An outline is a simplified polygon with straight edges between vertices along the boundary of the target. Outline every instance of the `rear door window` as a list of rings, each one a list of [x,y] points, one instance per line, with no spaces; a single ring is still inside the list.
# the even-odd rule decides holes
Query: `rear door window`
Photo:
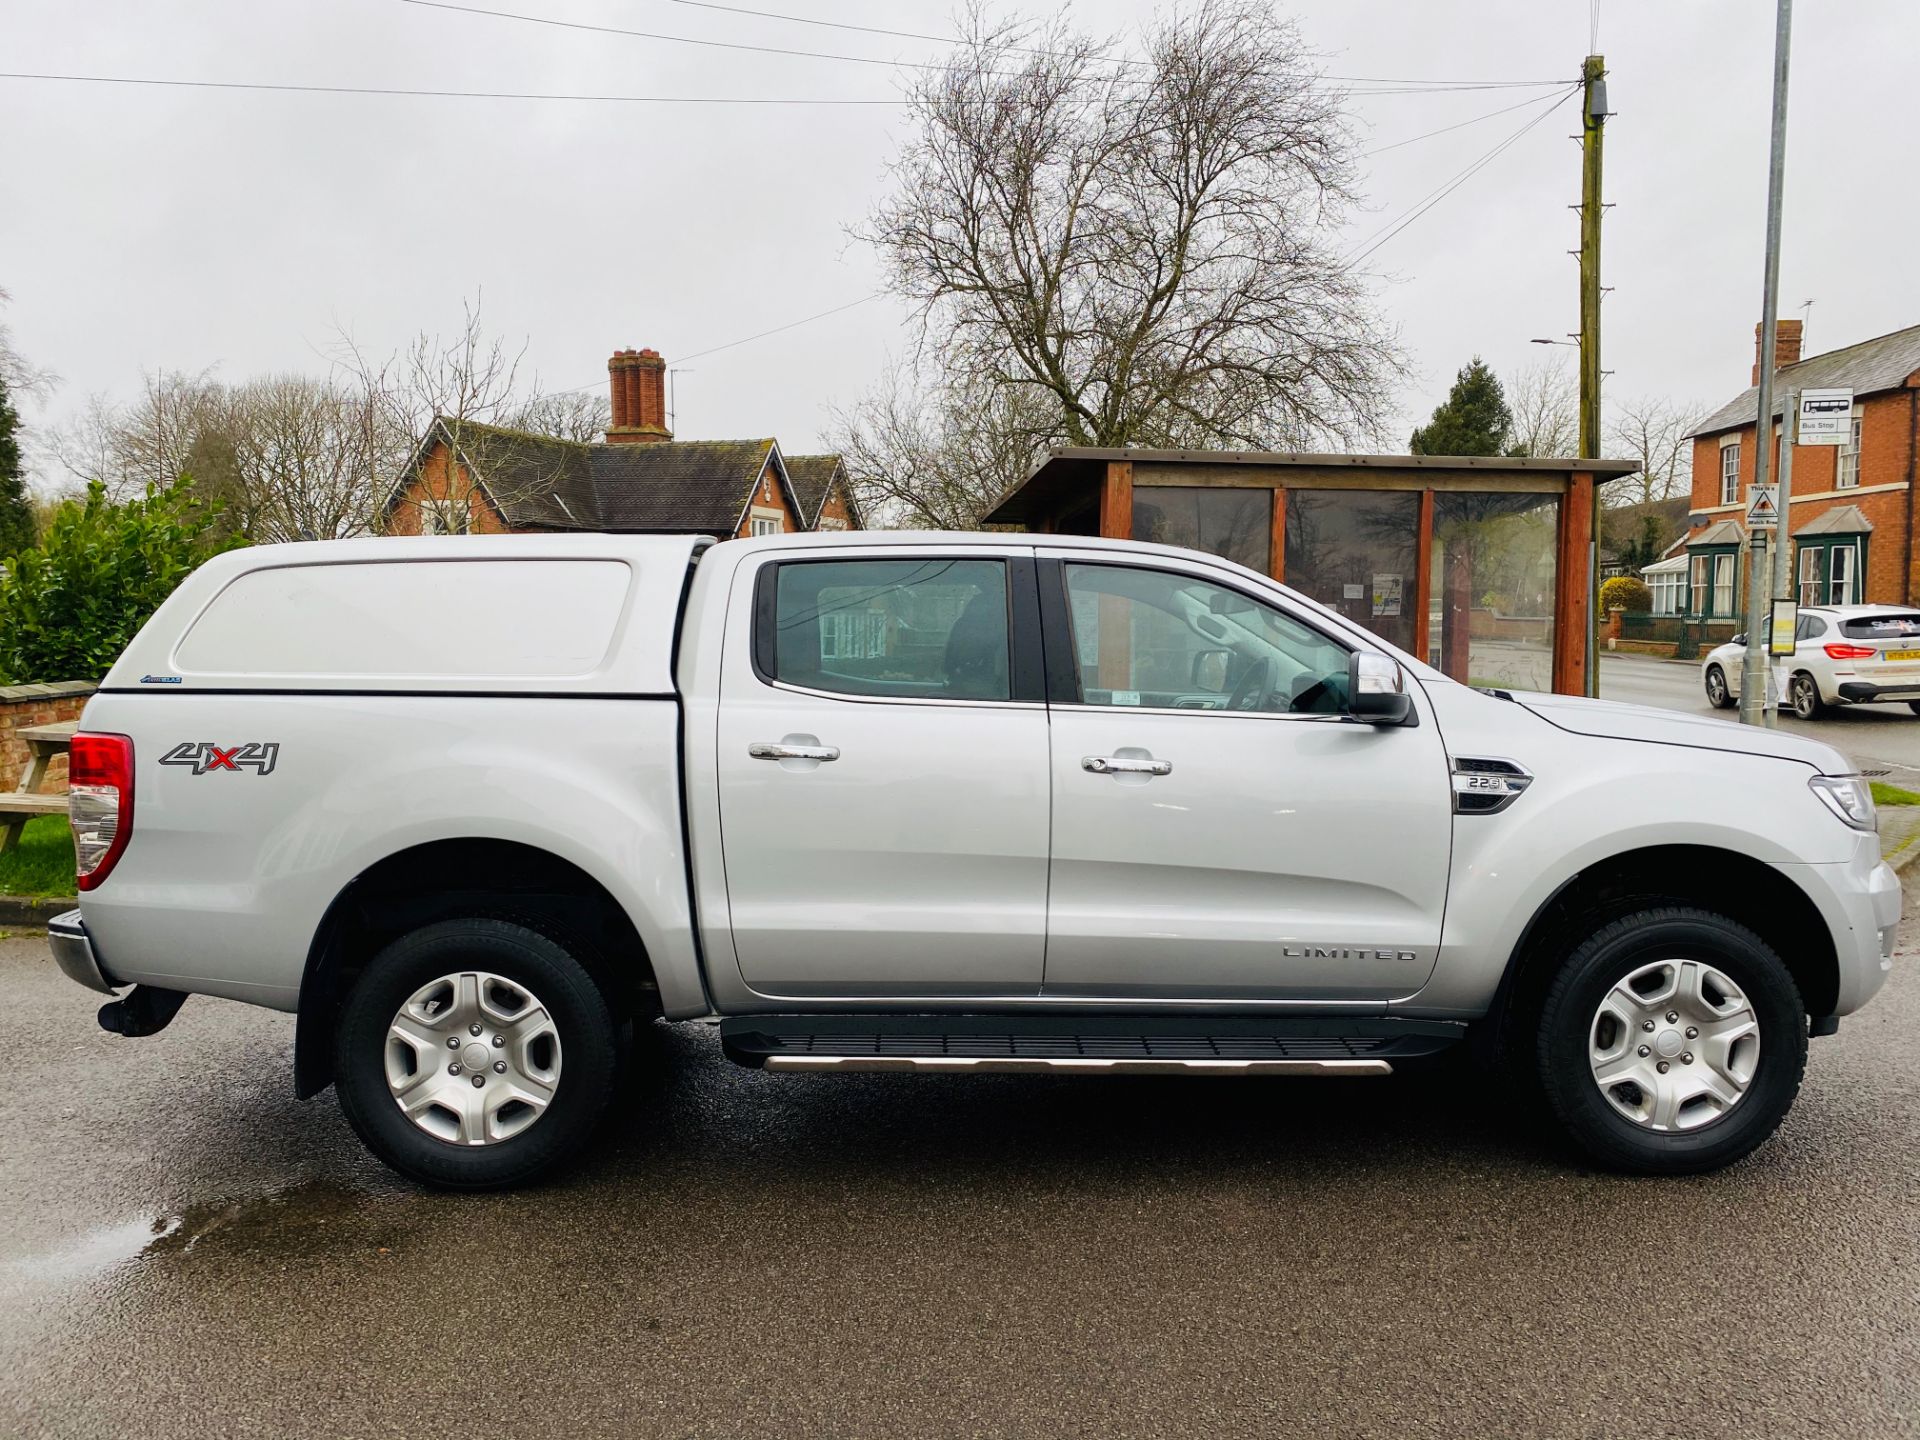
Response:
[[[775,566],[769,615],[763,594],[761,634],[756,647],[760,668],[773,679],[806,688],[860,696],[921,699],[1008,700],[1011,695],[1008,565],[999,559],[936,557],[910,560],[883,559],[788,562]]]
[[[1848,638],[1868,641],[1881,640],[1903,640],[1920,638],[1920,612],[1902,612],[1859,616],[1841,621],[1841,633]]]

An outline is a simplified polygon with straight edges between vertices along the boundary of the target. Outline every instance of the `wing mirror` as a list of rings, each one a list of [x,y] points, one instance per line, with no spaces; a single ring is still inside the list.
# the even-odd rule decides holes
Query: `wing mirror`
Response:
[[[1378,726],[1393,726],[1407,724],[1413,715],[1411,696],[1406,691],[1404,674],[1399,665],[1387,656],[1365,652],[1354,652],[1349,658],[1346,714],[1352,720]]]

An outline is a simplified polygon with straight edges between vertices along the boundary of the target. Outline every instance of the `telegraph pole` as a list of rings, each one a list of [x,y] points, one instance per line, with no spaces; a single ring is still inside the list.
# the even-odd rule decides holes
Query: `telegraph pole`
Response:
[[[1582,458],[1598,458],[1601,453],[1601,313],[1602,139],[1607,110],[1604,57],[1590,54],[1583,63],[1582,151],[1583,155],[1579,272],[1580,285],[1579,376],[1579,453]],[[1585,642],[1585,694],[1598,696],[1598,555],[1602,524],[1599,488],[1594,485],[1587,561],[1588,613]]]
[[[1773,387],[1777,321],[1779,257],[1783,190],[1790,48],[1791,0],[1777,0],[1775,61],[1766,232],[1756,434],[1755,489],[1765,488],[1771,475]],[[1762,724],[1766,702],[1767,648],[1767,585],[1763,583],[1766,535],[1759,526],[1750,526],[1749,544],[1747,641],[1742,670],[1740,721],[1746,724]]]

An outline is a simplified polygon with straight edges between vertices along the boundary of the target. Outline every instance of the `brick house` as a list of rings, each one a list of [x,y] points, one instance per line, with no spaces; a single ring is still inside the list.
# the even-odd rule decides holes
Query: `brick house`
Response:
[[[676,441],[666,425],[665,361],[651,349],[617,351],[608,362],[613,416],[602,442],[580,442],[445,417],[437,418],[393,488],[386,506],[384,529],[391,534],[556,532],[703,533],[722,539],[758,534],[862,528],[839,456],[785,457],[776,440]]]
[[[1851,439],[1845,446],[1795,446],[1790,512],[1782,524],[1793,548],[1792,571],[1800,604],[1913,603],[1920,581],[1916,568],[1913,491],[1920,454],[1920,325],[1802,360],[1800,320],[1778,322],[1775,347],[1773,473],[1777,476],[1780,407],[1789,388],[1850,387],[1854,395]],[[1744,616],[1747,560],[1744,512],[1754,475],[1761,334],[1756,325],[1756,352],[1750,387],[1700,423],[1693,435],[1692,498],[1684,546],[1645,573],[1650,583],[1666,586],[1673,612],[1704,625],[1707,639],[1721,640],[1738,628]]]

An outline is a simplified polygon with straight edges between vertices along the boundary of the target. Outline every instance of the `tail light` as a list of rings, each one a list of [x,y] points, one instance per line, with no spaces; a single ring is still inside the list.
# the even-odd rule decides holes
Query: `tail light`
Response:
[[[1878,653],[1871,647],[1839,643],[1833,643],[1823,646],[1826,655],[1835,660],[1856,660],[1869,658]]]
[[[76,856],[76,884],[81,891],[91,890],[105,881],[131,838],[134,798],[133,743],[125,735],[79,732],[73,737],[69,754],[69,816]]]

